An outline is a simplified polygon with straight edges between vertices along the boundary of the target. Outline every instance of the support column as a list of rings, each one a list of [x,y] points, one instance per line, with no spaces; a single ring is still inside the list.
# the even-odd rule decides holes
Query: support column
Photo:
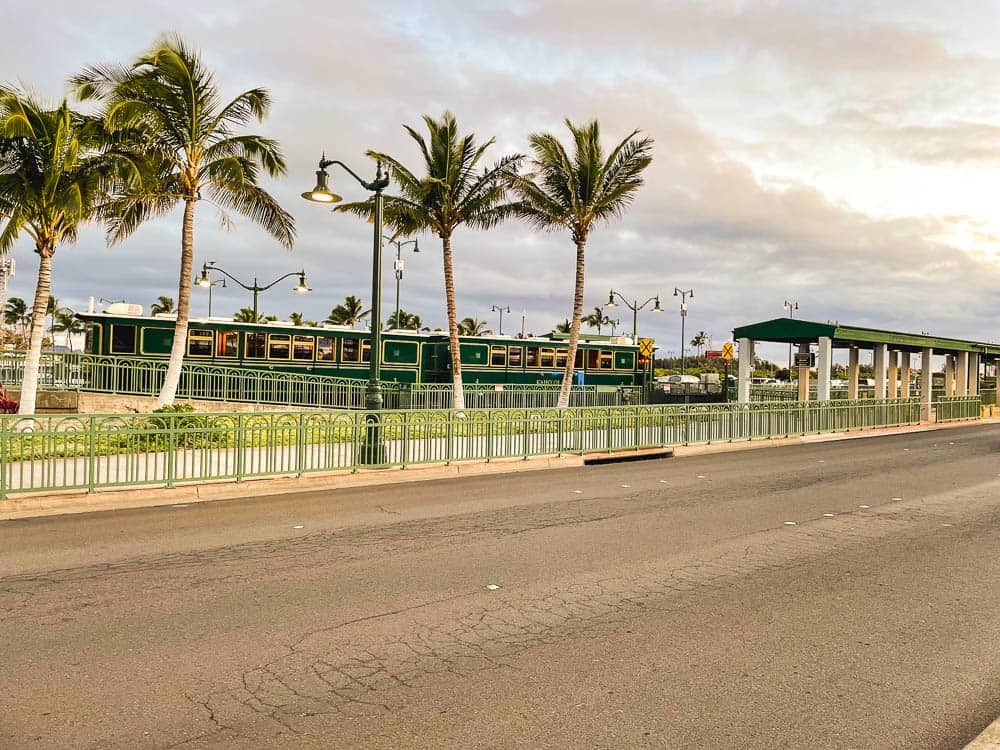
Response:
[[[821,337],[818,341],[817,370],[817,400],[822,401],[830,401],[832,358],[832,339],[828,337]]]
[[[873,351],[873,361],[875,392],[875,399],[885,399],[887,394],[886,387],[886,370],[887,344],[876,344]]]
[[[858,387],[860,367],[859,358],[859,350],[857,346],[851,346],[849,350],[848,379],[848,400],[856,400],[858,397]]]
[[[746,338],[742,338],[737,340],[738,350],[738,393],[737,400],[741,403],[750,403],[750,389],[753,370],[754,350],[754,341]]]
[[[956,365],[955,388],[955,395],[960,396],[966,396],[968,392],[969,372],[969,352],[961,352],[957,354]]]
[[[930,348],[925,348],[921,352],[920,394],[921,412],[921,419],[925,421],[930,421],[932,417],[932,361],[933,350]]]
[[[979,395],[980,353],[969,353],[969,362],[967,388],[967,395],[974,397]]]
[[[948,397],[955,395],[955,360],[954,355],[948,354],[946,358],[944,377],[944,395]]]
[[[904,350],[901,354],[900,383],[900,398],[905,399],[909,399],[911,395],[910,380],[910,375],[911,353]]]
[[[809,401],[810,367],[798,367],[798,401]],[[798,350],[798,354],[809,354],[810,348],[810,344],[800,344]]]
[[[899,353],[891,350],[888,354],[888,372],[887,395],[887,399],[894,399],[898,398],[898,361]]]

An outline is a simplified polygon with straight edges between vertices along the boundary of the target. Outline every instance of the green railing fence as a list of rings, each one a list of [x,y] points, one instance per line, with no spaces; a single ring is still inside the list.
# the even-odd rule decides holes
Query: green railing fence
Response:
[[[981,415],[982,402],[980,397],[956,396],[949,397],[941,396],[935,400],[935,418],[937,422],[949,422],[961,420],[978,419]]]
[[[179,483],[360,470],[367,422],[372,412],[299,411],[295,412],[193,414],[0,416],[0,498],[19,493],[147,485],[172,486]],[[919,423],[920,407],[916,399],[888,401],[839,401],[780,404],[720,404],[689,406],[635,406],[556,409],[534,408],[494,410],[390,410],[374,413],[382,423],[388,467],[404,467],[419,464],[630,450],[694,443],[739,441]],[[958,401],[947,406],[957,419]]]
[[[366,380],[315,374],[292,373],[265,369],[250,369],[185,362],[176,396],[187,399],[342,409],[364,409]],[[39,384],[41,388],[153,397],[159,393],[167,367],[166,360],[103,356],[63,352],[47,352],[42,355]],[[559,384],[513,385],[466,384],[463,389],[467,408],[542,408],[557,405]],[[434,409],[452,407],[452,384],[415,384],[383,381],[383,400],[386,409]],[[645,390],[637,386],[573,386],[570,406],[610,406],[644,403]],[[2,352],[0,356],[0,384],[18,386],[23,379],[24,356],[22,352]]]

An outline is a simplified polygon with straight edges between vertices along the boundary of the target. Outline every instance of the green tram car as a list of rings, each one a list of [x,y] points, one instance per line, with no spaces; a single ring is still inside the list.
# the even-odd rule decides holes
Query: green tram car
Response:
[[[216,318],[190,319],[185,363],[361,379],[367,378],[371,353],[370,332],[342,326],[298,326],[282,321],[254,324]],[[554,333],[544,337],[520,338],[490,335],[462,336],[460,346],[464,382],[487,384],[552,384],[560,380],[567,356],[567,335]],[[174,336],[174,315],[143,316],[138,306],[115,305],[104,312],[78,313],[86,328],[86,354],[148,360],[167,360]],[[447,333],[388,329],[382,333],[382,380],[403,383],[450,383],[451,361]],[[629,338],[582,336],[576,358],[576,384],[602,386],[642,385],[649,380],[652,363]]]

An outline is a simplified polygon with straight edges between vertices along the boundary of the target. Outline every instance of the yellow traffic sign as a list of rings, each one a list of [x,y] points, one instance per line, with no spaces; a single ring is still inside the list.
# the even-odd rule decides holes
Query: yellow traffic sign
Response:
[[[641,338],[639,341],[639,351],[641,356],[646,357],[652,356],[654,349],[654,343],[652,339],[646,338]]]
[[[732,342],[726,342],[721,349],[722,357],[726,359],[727,361],[731,361],[734,357],[734,350]]]

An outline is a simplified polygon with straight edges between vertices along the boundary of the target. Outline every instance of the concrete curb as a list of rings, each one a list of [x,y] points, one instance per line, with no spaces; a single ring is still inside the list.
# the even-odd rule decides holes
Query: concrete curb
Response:
[[[0,521],[37,517],[173,505],[262,496],[290,494],[462,477],[564,468],[583,467],[589,458],[632,458],[643,455],[643,451],[623,451],[612,454],[545,456],[532,458],[496,459],[491,461],[413,466],[405,469],[396,468],[369,470],[353,473],[348,471],[246,480],[241,482],[223,481],[184,485],[173,488],[156,487],[104,489],[91,494],[77,490],[19,497],[0,502]],[[740,442],[726,442],[672,447],[666,455],[682,457],[916,433],[979,425],[1000,423],[1000,418],[880,429],[849,433],[831,433]],[[657,449],[656,454],[663,455],[662,449]]]
[[[969,744],[965,746],[964,750],[1000,750],[1000,719],[997,719]]]

